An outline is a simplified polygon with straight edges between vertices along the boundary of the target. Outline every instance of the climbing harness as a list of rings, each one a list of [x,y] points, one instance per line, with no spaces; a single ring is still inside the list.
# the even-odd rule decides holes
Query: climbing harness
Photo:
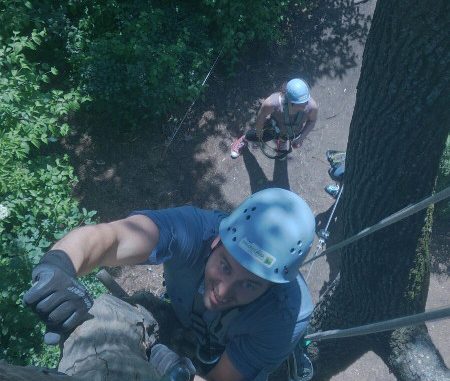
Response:
[[[299,134],[295,134],[295,129],[296,127],[300,127],[300,123],[301,123],[304,117],[305,112],[303,111],[298,111],[294,117],[295,118],[291,118],[291,116],[289,113],[289,103],[287,98],[286,96],[283,105],[283,110],[284,126],[286,127],[287,131],[287,138],[291,139],[295,139],[296,137],[301,135],[303,129],[302,127],[298,133]]]
[[[177,127],[174,131],[171,137],[167,140],[166,145],[165,154],[166,154],[169,147],[172,143],[174,140],[184,121],[194,105],[198,99],[200,95],[200,92],[188,108],[182,119]],[[201,87],[203,87],[207,81],[213,70],[221,55],[223,51],[223,49],[221,49],[216,58],[208,73],[204,79],[201,85]]]
[[[289,102],[286,96],[282,103],[283,109],[283,127],[282,129],[278,126],[276,121],[272,118],[264,124],[262,137],[259,142],[259,145],[262,151],[268,158],[281,160],[285,159],[290,152],[292,152],[292,148],[300,138],[305,127],[300,123],[304,120],[305,111],[298,111],[292,118],[289,112]]]
[[[312,258],[302,263],[301,267],[318,259],[319,258],[336,251],[377,231],[392,224],[401,220],[426,208],[432,204],[436,203],[450,197],[450,187],[448,187],[443,190],[416,203],[417,204],[410,205],[398,211],[369,227],[364,229],[355,235],[349,238],[344,240],[339,243],[328,248],[326,250]]]

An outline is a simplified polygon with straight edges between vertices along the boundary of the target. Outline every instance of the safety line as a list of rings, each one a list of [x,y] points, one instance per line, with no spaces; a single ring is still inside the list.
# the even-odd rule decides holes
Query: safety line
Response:
[[[342,184],[341,183],[339,192],[331,212],[324,230],[327,234],[328,233],[328,229],[335,211],[341,197],[343,191],[344,185]],[[312,258],[310,259],[314,259],[318,254],[321,249],[323,249],[323,246],[326,241],[323,237],[320,237],[314,253]],[[308,281],[311,272],[313,267],[314,267],[315,262],[313,262],[309,269],[306,277],[305,278],[306,281]]]
[[[188,108],[178,126],[175,130],[172,136],[166,144],[166,150],[165,150],[167,153],[167,150],[172,143],[175,137],[182,125],[187,116],[198,99],[200,95],[200,92]],[[208,79],[214,68],[217,62],[223,51],[223,47],[215,59],[215,60],[208,73],[203,81],[201,85],[201,87],[203,87]]]
[[[317,341],[341,338],[357,336],[387,331],[409,326],[417,325],[429,321],[444,319],[450,317],[450,305],[416,314],[388,320],[351,328],[347,329],[339,329],[313,333],[305,336],[305,340]]]
[[[302,267],[309,263],[313,262],[319,258],[336,251],[356,241],[381,229],[405,218],[426,208],[430,205],[446,199],[450,196],[450,187],[447,188],[429,197],[428,197],[417,203],[406,207],[395,213],[389,216],[372,226],[364,229],[355,235],[339,243],[328,248],[320,254],[304,262],[300,267]]]

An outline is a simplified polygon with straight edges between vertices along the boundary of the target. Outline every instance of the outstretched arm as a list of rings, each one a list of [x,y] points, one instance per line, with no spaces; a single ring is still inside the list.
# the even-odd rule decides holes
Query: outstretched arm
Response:
[[[32,272],[33,285],[24,295],[23,301],[36,313],[47,326],[48,331],[43,340],[48,344],[57,344],[61,339],[61,335],[69,333],[89,317],[88,312],[93,303],[91,296],[82,284],[76,280],[77,275],[88,273],[98,265],[108,265],[135,264],[144,261],[159,241],[159,230],[153,222],[145,216],[132,216],[125,219],[109,223],[82,227],[71,232],[55,244],[52,249],[42,259]]]
[[[159,231],[154,222],[147,217],[142,215],[135,215],[127,218],[109,223],[85,226],[72,231],[54,245],[52,249],[57,249],[65,251],[73,263],[78,276],[89,273],[97,266],[115,266],[127,264],[137,264],[145,261],[158,242],[159,238]]]

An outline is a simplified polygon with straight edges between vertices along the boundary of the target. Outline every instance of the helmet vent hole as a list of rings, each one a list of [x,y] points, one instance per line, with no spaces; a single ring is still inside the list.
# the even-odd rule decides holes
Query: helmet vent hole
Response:
[[[292,249],[291,247],[290,252],[292,255],[295,251],[295,249],[293,248]]]
[[[300,250],[302,249],[298,250],[298,255],[301,255],[302,254],[302,250]]]
[[[248,215],[246,216],[246,220],[248,220],[252,217],[249,215]]]
[[[252,207],[252,209],[250,210],[255,211],[256,209],[256,207]]]
[[[302,242],[300,239],[297,243],[297,246],[301,247],[302,246]]]
[[[248,209],[244,209],[243,213],[247,213]]]
[[[233,227],[232,230],[233,234],[234,233],[236,232],[236,228]]]
[[[278,273],[279,271],[278,267],[277,269],[276,267],[274,270],[275,273]]]
[[[228,226],[227,231],[230,231],[231,229],[231,227],[229,227]]]
[[[235,235],[232,239],[232,241],[237,241],[235,240],[237,239]]]

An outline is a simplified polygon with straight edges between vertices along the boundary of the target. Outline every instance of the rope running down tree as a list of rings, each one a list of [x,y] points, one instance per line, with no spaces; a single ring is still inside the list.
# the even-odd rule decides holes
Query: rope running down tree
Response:
[[[320,254],[304,262],[301,267],[318,259],[319,258],[336,251],[377,231],[392,224],[401,220],[426,208],[432,204],[436,203],[450,197],[450,187],[448,187],[443,190],[431,196],[424,199],[416,204],[410,205],[391,215],[385,218],[379,222],[369,227],[364,229],[355,235],[349,238],[344,240],[339,243],[328,248]]]

